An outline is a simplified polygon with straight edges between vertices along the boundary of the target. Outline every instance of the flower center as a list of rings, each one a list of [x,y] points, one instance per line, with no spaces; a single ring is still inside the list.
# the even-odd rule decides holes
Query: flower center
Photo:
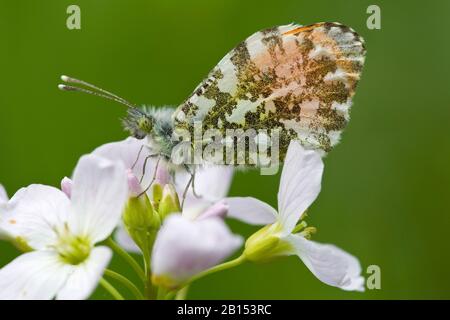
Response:
[[[312,235],[316,233],[317,231],[318,230],[314,227],[308,227],[306,221],[300,221],[302,222],[298,223],[292,232],[294,234],[298,234],[302,236],[307,239],[310,239]]]
[[[261,229],[248,238],[245,245],[244,256],[251,261],[262,261],[269,260],[275,257],[285,255],[293,252],[294,247],[287,241],[285,241],[281,235],[283,228],[279,222],[266,226]],[[312,227],[309,227],[305,221],[300,221],[292,231],[292,234],[296,234],[302,236],[307,239],[310,239],[312,234],[316,233],[316,228]]]
[[[244,254],[248,260],[253,261],[261,261],[268,260],[272,258],[283,254],[285,251],[290,249],[289,245],[286,242],[280,241],[280,235],[279,235],[282,230],[282,226],[278,223],[273,223],[275,224],[268,225],[264,227],[255,233],[247,239],[245,246]]]
[[[72,234],[66,229],[65,233],[59,237],[59,241],[56,246],[57,251],[64,262],[73,265],[77,265],[85,261],[89,257],[91,250],[91,243],[87,237],[76,236]]]

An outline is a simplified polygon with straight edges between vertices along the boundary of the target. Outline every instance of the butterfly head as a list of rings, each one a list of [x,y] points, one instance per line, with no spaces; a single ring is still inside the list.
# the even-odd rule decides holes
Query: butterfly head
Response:
[[[134,137],[138,139],[142,139],[146,138],[152,147],[153,151],[169,158],[174,147],[177,143],[173,138],[173,128],[172,115],[174,110],[169,107],[159,107],[161,108],[143,106],[139,108],[137,107],[129,108],[127,112],[127,116],[123,121],[124,128]]]
[[[154,128],[155,120],[150,114],[143,109],[135,108],[129,108],[127,112],[127,117],[123,121],[124,128],[134,137],[138,139],[142,139],[151,134]]]

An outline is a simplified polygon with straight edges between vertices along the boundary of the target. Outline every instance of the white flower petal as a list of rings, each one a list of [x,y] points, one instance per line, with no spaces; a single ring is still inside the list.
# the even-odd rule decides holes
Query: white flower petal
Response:
[[[59,291],[56,298],[59,300],[83,300],[89,297],[97,286],[99,281],[111,259],[112,253],[111,249],[104,247],[97,247],[92,250],[88,259],[79,265],[74,266],[72,271],[63,287]]]
[[[203,199],[199,199],[189,196],[188,196],[185,201],[182,214],[184,217],[191,220],[195,220],[213,204],[211,201],[208,201]]]
[[[186,200],[186,205],[191,201],[194,205],[196,201],[208,201],[213,203],[222,199],[227,195],[233,178],[234,170],[232,166],[210,166],[208,165],[197,170],[195,174],[195,192],[200,198],[194,197],[191,186],[188,192],[188,197]],[[183,170],[177,173],[175,177],[175,182],[177,190],[180,194],[182,194],[191,176]]]
[[[292,141],[289,146],[280,181],[280,188],[278,194],[278,205],[279,219],[284,228],[285,234],[290,234],[306,209],[311,205],[320,193],[321,185],[321,180],[324,166],[320,156],[316,151],[306,150],[302,147],[298,141]]]
[[[52,251],[34,251],[20,256],[0,270],[0,300],[44,300],[53,299],[58,291],[64,284],[71,270],[71,266],[63,264],[56,252]]]
[[[0,204],[4,203],[8,201],[8,196],[6,191],[4,187],[0,183]]]
[[[192,185],[189,189],[184,203],[183,214],[186,217],[190,219],[195,219],[206,210],[217,202],[223,199],[227,194],[231,184],[234,170],[232,167],[224,166],[207,166],[197,170],[195,177],[195,187],[196,195],[193,194]],[[182,195],[191,176],[183,170],[176,173],[175,179],[175,183],[178,194]]]
[[[196,172],[195,181],[195,190],[198,195],[203,195],[208,199],[212,201],[217,201],[223,199],[228,193],[233,178],[234,170],[232,166],[208,166],[201,169]]]
[[[127,251],[135,253],[141,253],[141,251],[129,235],[122,223],[117,229],[115,233],[115,239],[118,244]]]
[[[95,149],[92,153],[101,157],[108,159],[112,161],[121,161],[126,169],[130,169],[136,161],[140,150],[144,144],[144,141],[132,137],[128,137],[127,139],[120,141],[105,144]],[[145,158],[149,153],[148,149],[144,148],[141,152],[141,156],[137,163],[140,163],[140,168],[142,168],[143,162]]]
[[[0,227],[9,237],[15,238],[19,237],[27,243],[32,249],[44,249],[54,244],[57,239],[57,235],[55,231],[62,228],[67,220],[71,210],[70,201],[62,191],[52,187],[41,185],[32,185],[28,187],[20,189],[7,204],[4,211]]]
[[[269,205],[257,199],[250,197],[231,197],[225,199],[225,203],[229,206],[227,217],[235,218],[249,224],[258,225],[265,225],[273,223],[276,221],[277,213],[275,209]]]
[[[141,178],[143,173],[143,168],[145,160],[150,154],[150,151],[146,144],[146,140],[140,140],[133,137],[130,137],[121,141],[109,143],[101,146],[94,150],[93,154],[103,157],[112,161],[120,161],[126,169],[132,169],[132,170],[136,177]],[[145,176],[141,184],[147,186],[150,182],[153,176],[156,163],[156,158],[149,158],[146,165]]]
[[[81,158],[76,168],[74,173],[72,193],[72,203],[74,210],[74,214],[70,216],[70,221],[69,226],[74,233],[89,236],[94,243],[103,240],[111,234],[114,228],[118,225],[128,194],[128,189],[126,171],[123,165],[118,162],[113,162],[95,155],[88,155]]]
[[[181,216],[173,214],[167,218],[159,232],[153,249],[152,260],[152,272],[158,277],[166,277],[175,282],[180,283],[194,275],[219,263],[241,246],[243,241],[241,237],[232,234],[224,222],[218,218],[213,218],[196,221],[192,221]]]
[[[364,291],[364,279],[361,275],[361,267],[358,259],[334,245],[322,244],[307,240],[299,235],[290,235],[284,239],[289,242],[295,248],[295,252],[305,264],[310,271],[320,280],[325,283],[332,286],[338,287],[344,290]]]

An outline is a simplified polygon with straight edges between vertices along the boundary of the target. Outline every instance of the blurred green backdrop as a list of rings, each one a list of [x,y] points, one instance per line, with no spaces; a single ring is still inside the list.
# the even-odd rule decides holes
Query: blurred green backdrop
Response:
[[[364,267],[375,264],[382,268],[382,289],[350,294],[322,284],[294,256],[264,265],[247,265],[205,278],[192,287],[189,298],[269,298],[274,299],[337,298],[363,299],[400,298],[450,298],[450,255],[448,235],[450,228],[450,92],[449,88],[450,54],[448,15],[450,11],[450,1],[429,1],[419,4],[411,1],[339,0],[215,1],[148,0],[49,0],[43,1],[27,0],[11,1],[1,0],[0,5],[0,89],[0,180],[12,195],[19,187],[38,182],[57,186],[62,176],[70,175],[79,157],[104,143],[126,137],[118,121],[125,113],[121,106],[93,97],[61,92],[56,89],[61,74],[73,75],[109,89],[136,103],[177,105],[186,97],[225,53],[253,32],[267,27],[295,22],[306,24],[322,21],[338,21],[353,27],[366,39],[368,51],[365,69],[355,98],[351,121],[340,144],[327,158],[321,195],[310,211],[308,222],[320,229],[314,240],[334,243],[359,257]],[[279,177],[260,176],[257,172],[237,173],[231,191],[231,195],[252,195],[275,205]],[[82,30],[66,29],[66,8],[70,3],[81,6]],[[382,30],[368,30],[366,9],[371,3],[381,6]],[[0,267],[18,253],[7,243],[0,243]],[[256,229],[231,221],[234,231],[247,235]],[[98,289],[93,298],[109,298],[106,292]],[[127,269],[117,257],[112,268]]]

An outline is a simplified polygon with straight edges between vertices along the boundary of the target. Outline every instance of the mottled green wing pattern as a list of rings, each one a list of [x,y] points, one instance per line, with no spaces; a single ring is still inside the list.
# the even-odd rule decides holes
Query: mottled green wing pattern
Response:
[[[310,26],[289,25],[277,27],[257,32],[241,43],[224,57],[192,94],[174,113],[173,118],[175,128],[193,130],[194,122],[201,121],[204,129],[217,128],[225,133],[225,129],[281,129],[280,153],[283,159],[290,140],[298,139],[305,148],[328,152],[339,140],[341,134],[349,120],[349,111],[354,93],[363,68],[365,51],[363,39],[352,29],[337,23],[318,23]]]

